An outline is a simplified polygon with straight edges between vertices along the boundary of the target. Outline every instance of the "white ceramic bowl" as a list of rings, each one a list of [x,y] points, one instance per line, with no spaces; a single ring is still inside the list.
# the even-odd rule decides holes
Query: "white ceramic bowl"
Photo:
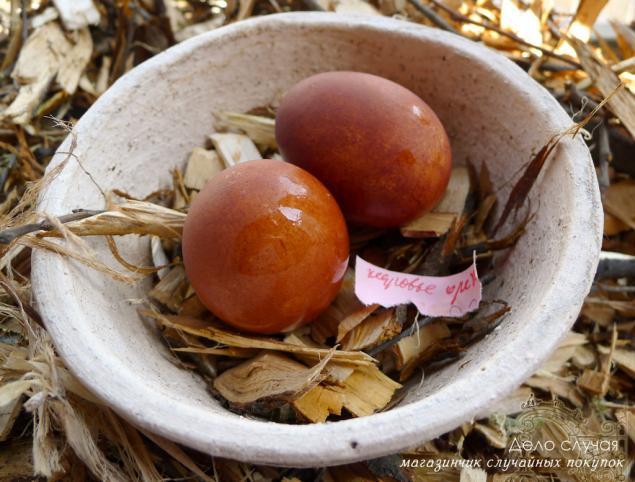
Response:
[[[147,430],[214,455],[253,462],[289,466],[318,466],[339,464],[396,452],[423,442],[465,422],[520,384],[550,353],[575,320],[596,268],[602,232],[602,215],[595,175],[588,151],[581,139],[567,139],[560,145],[531,197],[537,216],[506,261],[501,263],[499,276],[486,292],[511,303],[513,310],[498,329],[470,349],[462,360],[429,377],[395,409],[363,418],[315,425],[288,425],[247,419],[222,409],[195,375],[172,364],[155,331],[137,318],[135,301],[143,297],[149,283],[131,287],[49,253],[36,252],[33,258],[33,288],[40,311],[65,363],[87,387],[124,417]],[[572,123],[551,95],[508,60],[482,46],[444,32],[386,18],[361,18],[322,13],[289,13],[248,20],[201,35],[152,58],[119,80],[83,117],[76,127],[78,145],[75,152],[102,189],[121,188],[139,197],[170,184],[170,168],[183,165],[192,147],[202,145],[213,127],[214,111],[243,111],[274,102],[295,82],[320,71],[348,69],[373,73],[392,79],[416,92],[433,107],[449,131],[455,162],[487,162],[503,201],[521,167],[554,134]],[[61,215],[75,208],[103,208],[103,201],[98,191],[74,160],[42,194],[39,209]],[[148,240],[130,236],[120,241],[125,257],[139,264],[149,264]],[[104,259],[112,259],[101,240],[92,241]],[[59,163],[69,145],[65,142],[52,165]]]

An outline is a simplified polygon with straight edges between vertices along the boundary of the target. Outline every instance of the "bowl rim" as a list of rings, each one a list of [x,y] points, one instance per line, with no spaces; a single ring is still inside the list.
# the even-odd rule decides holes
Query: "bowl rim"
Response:
[[[32,262],[32,286],[37,305],[59,353],[75,376],[101,400],[134,425],[153,433],[213,455],[244,461],[282,466],[311,467],[348,463],[395,453],[422,443],[474,418],[493,402],[509,393],[522,383],[555,348],[574,322],[592,281],[598,260],[602,236],[602,212],[596,178],[589,152],[581,139],[574,139],[561,146],[560,153],[569,160],[567,168],[573,179],[569,213],[560,235],[566,240],[554,266],[554,278],[534,318],[543,331],[520,337],[473,369],[473,378],[455,380],[421,400],[367,417],[323,424],[291,425],[217,415],[173,399],[149,385],[108,354],[107,346],[92,347],[90,358],[83,343],[77,343],[77,330],[81,322],[72,318],[73,296],[61,261],[49,253],[34,250]],[[249,19],[205,33],[176,45],[143,63],[118,80],[84,115],[76,127],[82,130],[96,128],[110,100],[124,92],[142,78],[179,61],[201,47],[255,30],[303,26],[307,29],[356,29],[440,43],[485,64],[496,74],[522,85],[524,93],[543,106],[548,120],[557,128],[566,128],[572,122],[553,97],[511,61],[482,45],[446,32],[399,20],[384,17],[349,15],[315,12],[292,12]],[[41,193],[38,208],[43,211],[60,212],[65,174]],[[128,383],[125,391],[108,389],[113,376]],[[59,164],[64,156],[55,156],[48,170]],[[95,351],[104,350],[98,365],[94,363]],[[423,412],[433,416],[422,417]]]

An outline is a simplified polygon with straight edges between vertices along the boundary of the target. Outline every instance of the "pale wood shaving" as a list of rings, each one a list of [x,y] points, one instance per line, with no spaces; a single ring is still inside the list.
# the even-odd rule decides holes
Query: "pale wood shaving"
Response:
[[[394,393],[401,385],[390,378],[375,366],[358,367],[352,375],[345,380],[342,386],[334,386],[329,389],[340,394],[343,406],[356,417],[366,416],[384,408],[390,401]]]
[[[613,94],[613,92],[621,82],[617,75],[608,67],[598,59],[589,46],[580,41],[572,38],[570,41],[575,50],[584,69],[592,80],[595,85],[604,97],[610,97],[608,104],[613,112],[621,121],[632,136],[635,136],[635,95],[627,89],[622,88]]]
[[[207,150],[196,146],[192,151],[187,162],[183,182],[186,188],[200,191],[210,179],[222,171],[224,167],[221,160],[216,152]]]
[[[70,30],[80,29],[91,25],[95,25],[99,24],[100,16],[99,10],[94,5],[93,0],[52,0],[55,6],[59,12],[66,28]]]
[[[312,368],[308,368],[304,365],[280,353],[265,352],[233,368],[226,370],[214,380],[213,387],[228,401],[235,406],[244,407],[259,400],[279,400],[288,401],[296,399],[318,383],[322,376],[322,371],[330,359],[330,354]]]
[[[635,181],[631,180],[626,180],[620,182],[614,183],[609,186],[605,192],[603,198],[603,205],[605,210],[617,218],[623,223],[632,229],[635,229]],[[635,108],[635,102],[632,107]]]
[[[401,330],[402,326],[396,321],[394,309],[386,309],[374,315],[369,316],[347,333],[342,340],[342,350],[363,350],[375,346],[384,341],[398,334]]]
[[[140,310],[141,316],[150,318],[165,326],[181,330],[187,333],[215,341],[224,345],[242,348],[253,348],[314,356],[322,358],[330,354],[331,349],[316,348],[296,345],[268,338],[262,338],[247,336],[225,330],[215,325],[186,317],[165,315],[147,310]],[[340,361],[357,365],[372,365],[377,361],[365,353],[361,352],[349,352],[336,350],[331,354],[333,361]],[[175,351],[195,353],[205,353],[205,349],[191,348],[182,348]],[[199,325],[195,327],[191,325]]]
[[[320,385],[317,385],[301,396],[293,401],[293,405],[296,410],[312,423],[320,423],[325,422],[329,415],[341,415],[343,406],[342,396],[328,387],[324,387]]]
[[[70,94],[74,93],[77,87],[81,76],[90,58],[93,46],[91,34],[86,28],[73,34],[74,39],[69,40],[57,22],[53,21],[43,25],[31,34],[21,51],[17,62],[12,72],[12,78],[21,86],[18,95],[7,109],[2,113],[2,117],[11,118],[15,124],[25,124],[29,122],[36,108],[47,91],[51,82],[56,78],[65,91]]]
[[[275,137],[275,119],[261,116],[230,112],[223,112],[218,114],[220,125],[226,129],[242,131],[245,134],[255,143],[262,148],[277,149],[277,145]]]
[[[401,228],[401,232],[404,237],[438,237],[448,232],[456,219],[463,211],[467,197],[470,191],[470,181],[468,171],[466,167],[460,166],[452,169],[447,188],[441,200],[430,212],[416,218]]]
[[[148,296],[152,299],[164,305],[173,312],[177,312],[182,305],[188,285],[185,270],[183,265],[176,265],[148,292]]]
[[[359,309],[350,314],[341,320],[338,324],[336,342],[341,342],[344,337],[352,330],[360,324],[376,311],[379,307],[379,304],[372,304],[367,306],[363,306]]]
[[[209,136],[217,152],[224,163],[225,167],[230,167],[243,162],[261,159],[262,157],[256,146],[250,138],[242,134],[224,133],[216,133]]]

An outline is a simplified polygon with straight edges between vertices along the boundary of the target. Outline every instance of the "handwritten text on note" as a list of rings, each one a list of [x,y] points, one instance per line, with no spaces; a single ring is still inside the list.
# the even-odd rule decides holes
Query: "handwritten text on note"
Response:
[[[385,307],[389,307],[404,303],[412,302],[423,315],[431,316],[460,317],[469,312],[477,309],[481,300],[482,286],[477,273],[475,261],[470,267],[460,273],[443,277],[421,276],[397,272],[384,269],[367,262],[358,256],[356,260],[355,275],[355,294],[366,305],[376,303]]]

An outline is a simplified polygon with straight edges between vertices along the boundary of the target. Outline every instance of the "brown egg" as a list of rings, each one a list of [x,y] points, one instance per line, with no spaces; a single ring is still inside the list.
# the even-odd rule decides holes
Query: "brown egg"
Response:
[[[220,319],[239,329],[257,333],[273,333],[291,330],[313,319],[330,304],[338,291],[347,266],[349,252],[347,228],[342,214],[332,195],[316,178],[302,169],[286,162],[270,160],[255,160],[228,168],[209,181],[192,203],[184,226],[182,243],[185,268],[191,284],[203,303]]]
[[[355,223],[381,227],[399,226],[432,209],[442,196],[447,186],[451,169],[451,153],[448,137],[440,121],[430,107],[411,91],[389,80],[369,74],[353,72],[328,72],[312,76],[298,83],[288,91],[282,100],[276,115],[276,139],[283,157],[313,174],[333,193],[348,220]]]

